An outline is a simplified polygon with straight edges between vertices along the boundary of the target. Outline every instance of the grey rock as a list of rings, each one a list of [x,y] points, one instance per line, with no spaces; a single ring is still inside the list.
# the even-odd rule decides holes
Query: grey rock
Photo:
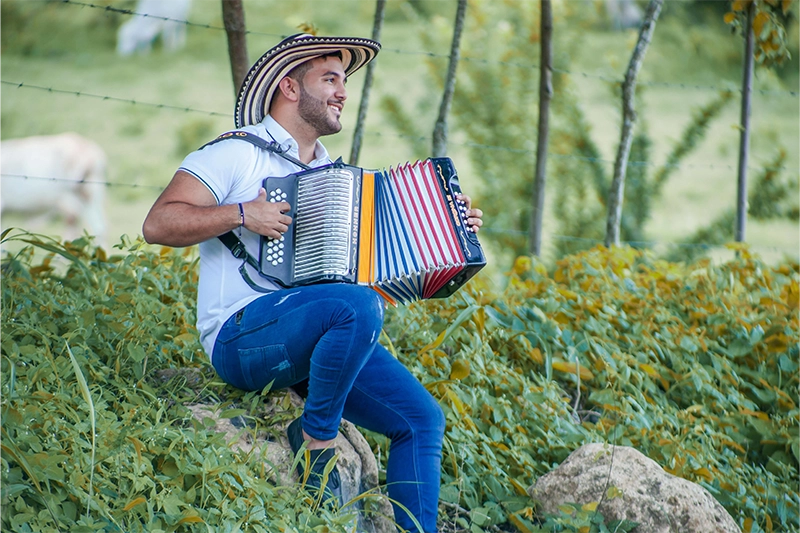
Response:
[[[528,490],[529,495],[541,505],[544,513],[557,513],[558,506],[565,503],[587,504],[593,502],[602,502],[598,510],[608,520],[630,520],[639,523],[632,533],[740,533],[740,530],[730,515],[708,491],[699,485],[666,472],[655,462],[633,448],[595,443],[585,445],[575,451],[558,467],[540,478]],[[608,487],[615,487],[622,495],[603,499],[603,495]]]
[[[355,530],[359,532],[376,533],[395,533],[392,507],[378,485],[378,467],[377,462],[367,442],[355,426],[343,419],[339,433],[334,443],[338,456],[337,465],[342,483],[343,511],[356,510]],[[200,403],[186,406],[197,420],[204,423],[213,431],[224,434],[226,441],[232,449],[248,453],[254,450],[269,467],[271,480],[280,485],[297,483],[297,473],[291,468],[294,458],[285,433],[289,420],[274,429],[279,438],[270,438],[267,432],[259,432],[256,436],[255,431],[235,419],[218,418],[217,405]],[[265,405],[267,417],[286,408],[280,398],[270,396]],[[293,392],[289,392],[292,408],[302,407],[303,400]],[[353,501],[360,495],[368,492],[371,496]]]

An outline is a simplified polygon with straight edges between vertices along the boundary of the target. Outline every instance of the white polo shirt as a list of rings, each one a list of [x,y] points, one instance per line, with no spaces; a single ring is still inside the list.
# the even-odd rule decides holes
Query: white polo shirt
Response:
[[[238,139],[228,139],[203,148],[188,155],[179,168],[197,177],[211,192],[220,206],[254,200],[266,177],[284,176],[302,170],[297,166],[278,155]],[[204,349],[211,359],[216,335],[227,319],[249,303],[262,295],[248,286],[238,270],[243,261],[235,258],[219,239],[215,238],[199,243],[200,261],[197,313],[197,326]],[[297,143],[284,128],[268,115],[260,124],[244,127],[240,130],[256,135],[267,141],[272,140],[269,134],[288,151],[288,155],[299,158]],[[258,258],[260,236],[244,228],[235,230],[251,255]],[[327,149],[317,140],[314,159],[309,166],[316,167],[331,163]],[[252,267],[246,265],[251,279],[264,288],[277,289],[281,287],[261,277]]]

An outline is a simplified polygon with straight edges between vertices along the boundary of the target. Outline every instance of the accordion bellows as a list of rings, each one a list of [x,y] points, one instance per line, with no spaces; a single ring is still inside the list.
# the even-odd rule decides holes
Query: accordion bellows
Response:
[[[259,260],[261,275],[285,287],[324,282],[343,282],[363,284],[373,288],[394,304],[449,296],[486,265],[486,260],[476,235],[466,224],[466,205],[455,197],[461,190],[453,163],[449,158],[434,158],[383,170],[369,170],[337,163],[277,178],[265,178],[264,185],[270,201],[288,201],[293,222],[280,241],[262,236]]]

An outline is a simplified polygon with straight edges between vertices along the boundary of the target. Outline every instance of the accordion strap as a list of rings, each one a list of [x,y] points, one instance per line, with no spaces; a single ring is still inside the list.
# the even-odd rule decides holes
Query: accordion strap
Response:
[[[270,151],[305,170],[309,170],[311,167],[294,157],[287,154],[285,149],[278,143],[274,140],[268,142],[259,136],[243,131],[232,131],[223,134],[211,141],[205,144],[201,149],[224,140],[231,139],[237,139],[246,141],[262,149]]]
[[[252,255],[248,253],[244,244],[232,230],[222,235],[218,236],[219,240],[229,249],[234,257],[243,260],[239,270],[244,281],[256,292],[265,293],[272,293],[274,289],[267,289],[256,284],[249,275],[246,269],[247,263],[259,272],[259,263]],[[216,139],[205,144],[201,149],[221,141],[229,139],[236,139],[246,141],[262,149],[269,151],[306,170],[312,168],[295,158],[287,154],[281,145],[274,140],[269,142],[256,135],[241,131],[233,131],[222,134]]]

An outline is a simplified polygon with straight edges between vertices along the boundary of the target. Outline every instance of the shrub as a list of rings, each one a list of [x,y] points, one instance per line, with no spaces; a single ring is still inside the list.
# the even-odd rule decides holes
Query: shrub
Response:
[[[797,264],[767,266],[741,246],[736,259],[718,266],[706,260],[685,264],[660,261],[644,250],[600,247],[561,259],[552,272],[527,258],[518,258],[503,290],[496,294],[480,276],[447,300],[431,300],[389,310],[382,340],[441,402],[447,417],[440,511],[447,530],[613,531],[592,508],[576,508],[559,517],[539,516],[525,489],[583,444],[596,441],[633,446],[674,474],[703,485],[733,516],[744,531],[785,531],[798,523],[798,361],[800,281]],[[245,414],[268,426],[276,421],[259,419],[258,406],[269,391],[245,394],[219,383],[200,347],[194,325],[196,255],[123,241],[110,256],[86,239],[60,243],[21,233],[3,237],[5,245],[24,244],[17,253],[6,252],[2,266],[2,515],[3,531],[116,531],[345,531],[352,517],[345,512],[314,512],[297,488],[280,486],[259,454],[233,452],[222,438],[192,418],[183,404],[210,397],[221,403],[222,416]],[[168,381],[154,379],[155,373],[187,367],[196,370],[192,384],[183,372]],[[385,459],[385,439],[369,435],[378,456]]]

